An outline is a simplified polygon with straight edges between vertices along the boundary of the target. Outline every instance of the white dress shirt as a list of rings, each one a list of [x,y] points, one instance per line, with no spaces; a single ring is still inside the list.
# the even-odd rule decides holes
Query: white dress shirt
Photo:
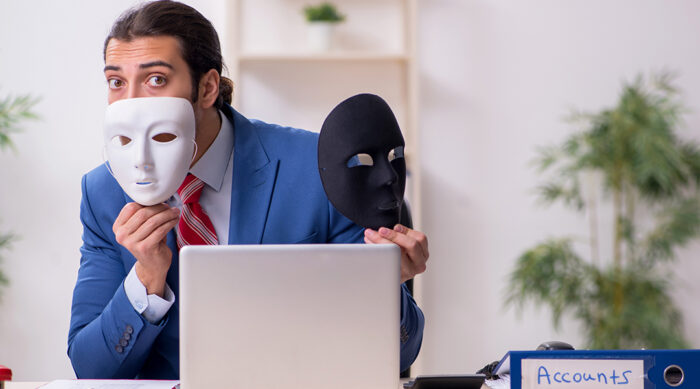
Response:
[[[220,245],[227,244],[229,230],[234,141],[234,129],[232,124],[220,110],[221,128],[218,135],[205,153],[189,171],[205,183],[200,199],[200,204],[212,222]],[[146,289],[139,279],[133,267],[124,281],[125,292],[134,309],[151,323],[156,323],[162,319],[175,301],[175,295],[166,283],[164,299],[154,294],[147,295]],[[171,206],[182,208],[182,202],[177,192],[167,203]]]

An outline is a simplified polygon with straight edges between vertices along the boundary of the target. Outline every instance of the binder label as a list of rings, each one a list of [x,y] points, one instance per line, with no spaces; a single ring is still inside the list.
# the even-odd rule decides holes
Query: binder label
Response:
[[[621,359],[567,359],[563,358],[541,359],[531,359],[525,358],[521,360],[522,382],[522,389],[564,388],[581,389],[606,389],[611,388],[644,389],[644,381],[645,377],[643,360]]]

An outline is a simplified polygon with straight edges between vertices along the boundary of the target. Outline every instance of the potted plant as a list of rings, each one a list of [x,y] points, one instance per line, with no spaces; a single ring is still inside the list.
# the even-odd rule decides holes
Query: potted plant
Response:
[[[340,14],[336,7],[331,3],[325,2],[315,6],[311,5],[305,6],[303,10],[307,21],[308,29],[308,40],[309,48],[313,51],[323,52],[330,50],[332,46],[332,38],[334,29],[337,24],[345,20],[345,15]]]
[[[24,120],[38,118],[31,110],[37,101],[29,96],[10,97],[9,96],[0,100],[0,151],[13,147],[10,135],[19,131],[18,123]],[[0,262],[2,259],[2,251],[8,248],[14,237],[12,233],[0,233]],[[8,280],[0,268],[0,287],[7,285]]]
[[[668,74],[646,79],[640,76],[634,82],[625,84],[616,106],[596,113],[574,115],[584,128],[559,145],[542,149],[537,160],[542,171],[551,174],[539,190],[539,197],[547,203],[558,201],[569,207],[588,213],[590,236],[583,240],[570,237],[549,239],[523,252],[511,274],[507,303],[521,307],[527,301],[550,307],[555,328],[564,314],[570,314],[582,324],[589,347],[594,349],[683,348],[688,345],[682,333],[681,313],[671,299],[672,277],[666,265],[674,261],[674,250],[700,235],[700,146],[675,135],[683,109]],[[599,247],[598,214],[600,210],[610,210],[606,216],[611,220],[612,251],[602,254]],[[611,204],[602,208],[596,201],[601,198]]]

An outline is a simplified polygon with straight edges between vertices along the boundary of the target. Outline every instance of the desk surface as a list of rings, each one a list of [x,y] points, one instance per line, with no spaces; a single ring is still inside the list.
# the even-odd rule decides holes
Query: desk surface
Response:
[[[46,384],[48,382],[15,382],[9,381],[5,383],[5,389],[35,389],[41,386]],[[407,379],[401,379],[401,385],[398,389],[403,389],[403,384],[409,380]],[[486,384],[482,385],[482,389],[490,389]]]
[[[25,382],[9,381],[5,383],[5,389],[35,389],[41,386],[46,384],[48,382]],[[401,385],[399,389],[403,389],[403,383],[409,381],[406,379],[401,379]],[[483,387],[487,388],[486,386]]]

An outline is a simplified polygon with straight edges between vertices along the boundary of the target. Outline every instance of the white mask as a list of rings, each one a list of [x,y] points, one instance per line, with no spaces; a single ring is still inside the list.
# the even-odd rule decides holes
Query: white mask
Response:
[[[164,202],[175,194],[188,172],[196,151],[195,136],[195,115],[191,104],[187,99],[171,97],[148,97],[119,100],[108,106],[105,114],[104,135],[106,157],[111,172],[124,191],[137,203],[147,206]]]

